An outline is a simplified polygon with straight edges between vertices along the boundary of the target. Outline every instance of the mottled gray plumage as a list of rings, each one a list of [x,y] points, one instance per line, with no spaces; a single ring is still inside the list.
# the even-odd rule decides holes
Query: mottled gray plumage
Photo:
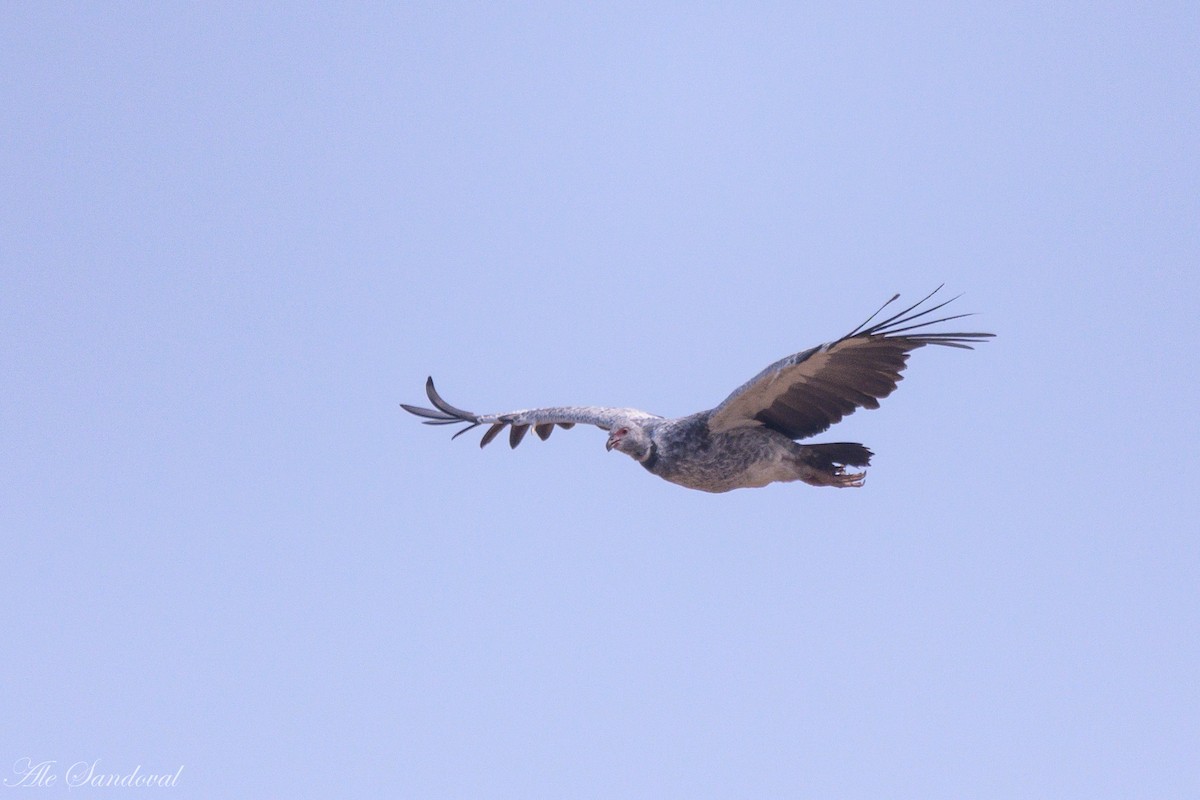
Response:
[[[795,441],[819,434],[858,408],[877,408],[880,400],[896,389],[910,352],[927,344],[968,349],[994,335],[989,333],[927,331],[930,326],[969,315],[961,314],[917,322],[948,304],[954,298],[918,311],[937,291],[881,322],[871,323],[899,294],[846,336],[777,361],[735,391],[716,408],[671,420],[634,409],[585,406],[538,408],[498,414],[477,414],[453,407],[439,396],[430,377],[425,388],[434,409],[401,404],[404,409],[435,425],[467,423],[453,438],[482,425],[490,425],[480,441],[482,448],[508,427],[510,447],[516,447],[531,428],[543,441],[557,426],[568,429],[578,423],[594,425],[610,433],[606,447],[628,454],[653,474],[685,487],[712,492],[763,486],[775,481],[800,480],[816,486],[861,487],[866,473],[846,473],[846,467],[868,467],[872,452],[859,443],[799,444]]]

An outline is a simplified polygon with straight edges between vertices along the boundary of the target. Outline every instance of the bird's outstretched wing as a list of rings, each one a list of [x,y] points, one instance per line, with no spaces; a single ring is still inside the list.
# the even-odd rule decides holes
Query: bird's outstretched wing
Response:
[[[431,377],[426,382],[426,393],[434,409],[401,404],[406,411],[425,419],[425,425],[449,425],[465,423],[466,427],[454,434],[453,439],[485,423],[491,426],[483,435],[480,446],[486,446],[506,427],[510,427],[509,442],[513,449],[520,443],[531,427],[542,440],[548,439],[555,425],[568,429],[579,423],[594,425],[607,431],[619,419],[650,420],[658,417],[635,409],[583,406],[553,407],[522,410],[497,414],[477,414],[459,409],[449,404],[438,394]]]
[[[900,295],[894,296],[862,324],[840,339],[794,354],[771,365],[735,391],[710,413],[709,432],[715,433],[740,427],[763,425],[799,440],[822,432],[859,408],[878,408],[880,399],[895,391],[910,352],[927,344],[969,349],[991,337],[991,333],[926,331],[929,326],[971,315],[960,314],[922,321],[916,321],[941,309],[956,298],[919,310],[942,286],[919,302],[888,318],[872,324],[876,317]]]

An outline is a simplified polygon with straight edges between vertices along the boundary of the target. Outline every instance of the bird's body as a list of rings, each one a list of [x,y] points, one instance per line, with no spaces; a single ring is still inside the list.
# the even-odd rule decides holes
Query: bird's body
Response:
[[[800,480],[816,486],[855,487],[863,484],[864,473],[846,473],[846,467],[866,467],[873,453],[859,443],[799,444],[796,440],[816,435],[860,407],[873,408],[896,388],[910,351],[929,344],[967,349],[993,335],[986,333],[914,332],[964,315],[914,322],[951,301],[915,311],[928,297],[897,315],[868,327],[875,315],[846,336],[777,361],[734,392],[715,408],[672,420],[629,408],[589,407],[538,408],[500,414],[481,415],[455,408],[440,398],[430,378],[425,389],[435,409],[403,405],[407,411],[426,418],[427,424],[468,424],[456,436],[485,423],[491,425],[480,443],[484,446],[507,427],[511,447],[516,447],[531,427],[540,438],[547,439],[556,424],[567,429],[578,423],[592,424],[610,432],[606,448],[624,452],[656,476],[688,488],[716,493],[764,486],[772,482]]]
[[[823,485],[828,481],[821,481],[822,473],[810,463],[812,447],[798,444],[777,431],[765,428],[745,427],[714,434],[710,433],[708,424],[710,412],[703,412],[677,419],[656,421],[644,426],[652,445],[647,457],[639,462],[648,471],[668,481],[689,488],[718,493],[738,488],[758,488],[773,482],[802,480]],[[840,475],[833,481],[850,486],[858,476]]]

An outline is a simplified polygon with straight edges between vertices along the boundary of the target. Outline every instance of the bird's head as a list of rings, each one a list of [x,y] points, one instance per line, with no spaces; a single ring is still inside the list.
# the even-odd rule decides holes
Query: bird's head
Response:
[[[640,462],[645,460],[649,455],[652,443],[649,434],[643,427],[628,419],[622,419],[613,425],[606,443],[606,449],[610,451],[615,449],[631,457]]]

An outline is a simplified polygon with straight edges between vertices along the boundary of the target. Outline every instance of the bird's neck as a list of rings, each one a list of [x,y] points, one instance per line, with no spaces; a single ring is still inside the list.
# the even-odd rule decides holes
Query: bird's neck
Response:
[[[654,467],[657,463],[659,458],[659,452],[657,444],[652,439],[646,457],[639,462],[647,471],[652,471]]]

